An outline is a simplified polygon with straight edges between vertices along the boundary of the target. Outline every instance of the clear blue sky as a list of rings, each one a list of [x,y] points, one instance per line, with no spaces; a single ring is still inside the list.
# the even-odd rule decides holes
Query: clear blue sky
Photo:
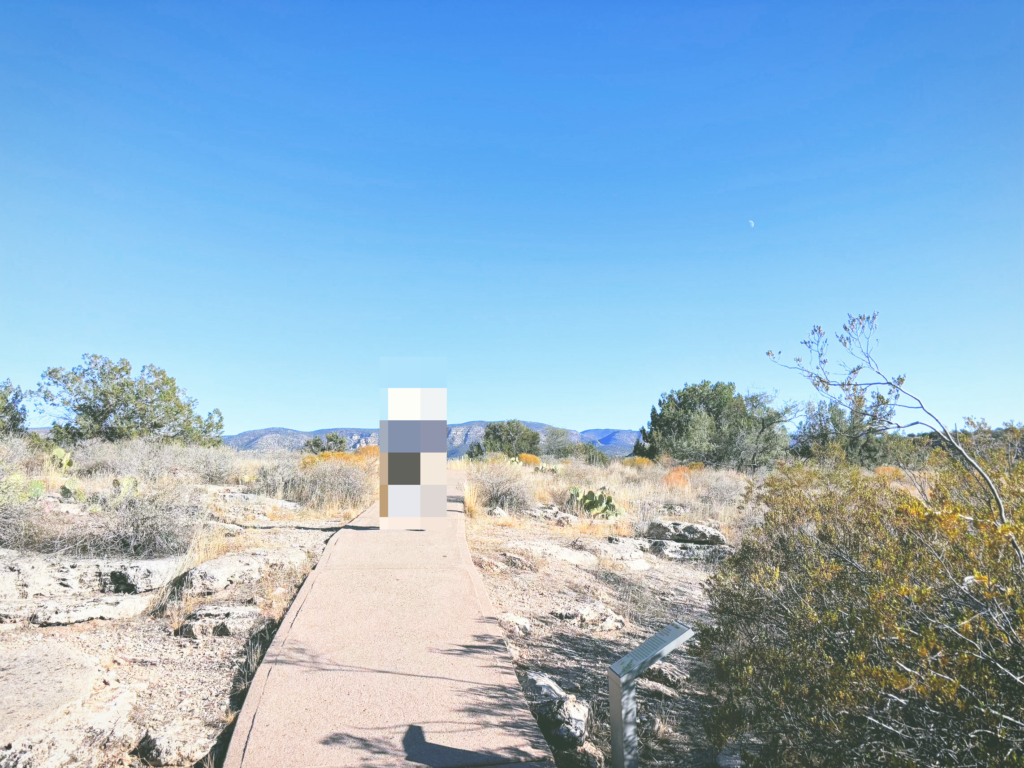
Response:
[[[947,418],[1024,419],[1024,3],[913,3],[216,3],[4,3],[0,13],[0,378],[33,387],[45,366],[73,366],[85,351],[161,365],[206,409],[221,407],[229,433],[272,425],[305,429],[376,424],[379,356],[444,354],[449,360],[450,422],[517,417],[577,428],[639,428],[660,393],[708,377],[797,399],[812,394],[802,379],[765,359],[769,347],[791,356],[813,323],[837,329],[847,312],[880,311],[883,360]]]

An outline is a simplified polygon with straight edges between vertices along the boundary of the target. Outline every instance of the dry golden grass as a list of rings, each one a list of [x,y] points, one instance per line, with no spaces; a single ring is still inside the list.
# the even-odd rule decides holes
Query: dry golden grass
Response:
[[[519,460],[524,466],[535,467],[539,467],[542,463],[539,457],[535,455],[527,453],[522,453],[517,456]]]
[[[643,457],[628,457],[621,462],[624,467],[629,467],[648,468],[654,465],[650,459]]]
[[[615,461],[605,468],[574,462],[562,463],[559,474],[526,471],[532,480],[534,493],[538,501],[553,503],[563,508],[568,505],[570,487],[604,492],[611,495],[617,508],[621,509],[622,532],[628,526],[641,533],[652,519],[671,516],[695,522],[704,521],[717,525],[733,540],[743,529],[757,522],[757,511],[744,508],[743,497],[753,478],[731,470],[677,468],[669,469],[660,465],[626,465]],[[668,483],[664,479],[674,472],[677,478],[685,474],[686,484]],[[666,507],[673,508],[672,512],[666,512]]]
[[[468,517],[479,517],[483,516],[483,510],[480,505],[479,488],[473,481],[466,479],[463,484],[464,502],[464,508]],[[450,461],[449,466],[452,466]]]
[[[299,568],[271,569],[264,571],[257,586],[257,594],[254,598],[257,606],[263,615],[275,622],[279,622],[290,605],[300,585],[308,575],[313,565],[312,560],[308,560]]]
[[[457,458],[451,458],[447,459],[447,470],[467,470],[472,464],[471,460],[470,460],[464,456]]]
[[[231,553],[259,547],[265,543],[265,533],[253,530],[246,530],[230,536],[224,528],[214,525],[206,525],[197,529],[190,542],[188,549],[181,559],[175,576],[168,585],[158,590],[150,604],[149,612],[154,615],[163,615],[169,619],[175,632],[187,616],[203,601],[187,592],[173,586],[185,573],[201,564]]]

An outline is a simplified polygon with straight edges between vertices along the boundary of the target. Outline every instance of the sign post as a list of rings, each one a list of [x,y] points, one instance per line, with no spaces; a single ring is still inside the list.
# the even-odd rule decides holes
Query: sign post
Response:
[[[612,752],[612,768],[639,768],[639,744],[636,721],[635,681],[647,669],[694,636],[695,631],[679,622],[674,622],[661,630],[638,647],[612,664],[608,670]]]

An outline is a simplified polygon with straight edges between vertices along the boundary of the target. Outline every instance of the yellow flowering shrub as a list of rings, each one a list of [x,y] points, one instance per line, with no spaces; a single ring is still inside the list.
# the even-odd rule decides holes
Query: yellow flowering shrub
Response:
[[[837,451],[818,462],[789,464],[768,477],[756,500],[765,510],[763,526],[753,530],[709,583],[710,618],[698,631],[698,653],[707,664],[714,701],[706,721],[708,736],[719,747],[743,732],[759,735],[763,746],[744,766],[1024,766],[1024,557],[1016,543],[1024,539],[1024,431],[1009,426],[997,444],[981,433],[963,439],[996,487],[1002,508],[978,471],[943,450],[934,452],[925,475],[929,493],[918,493],[847,464]]]

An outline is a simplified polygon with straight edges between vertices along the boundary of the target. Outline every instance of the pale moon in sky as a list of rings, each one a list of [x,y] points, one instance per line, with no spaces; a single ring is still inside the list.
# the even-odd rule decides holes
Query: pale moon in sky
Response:
[[[752,228],[756,225],[755,224],[752,220],[749,220],[749,223]]]

